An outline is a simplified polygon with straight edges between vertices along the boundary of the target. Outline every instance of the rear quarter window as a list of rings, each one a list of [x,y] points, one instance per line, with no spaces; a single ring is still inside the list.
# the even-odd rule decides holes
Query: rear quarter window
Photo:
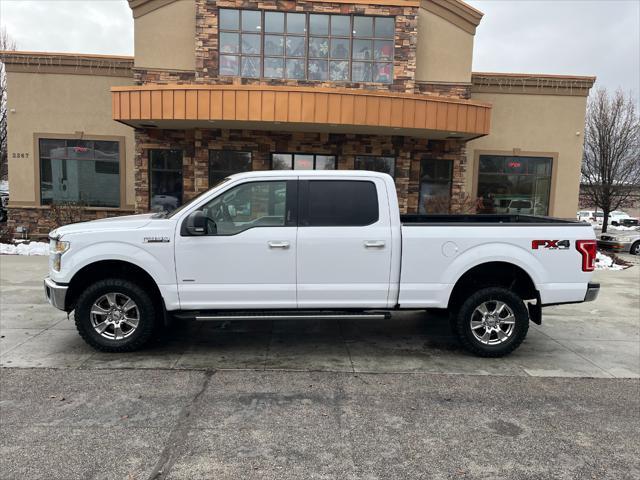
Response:
[[[378,221],[379,213],[377,192],[375,184],[370,181],[324,180],[312,180],[307,183],[306,195],[302,198],[306,198],[306,203],[303,207],[302,226],[363,226],[370,225]]]

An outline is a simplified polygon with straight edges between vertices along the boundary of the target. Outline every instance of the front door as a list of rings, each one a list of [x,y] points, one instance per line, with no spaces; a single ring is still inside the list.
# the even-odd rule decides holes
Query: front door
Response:
[[[183,228],[176,236],[176,270],[181,309],[296,308],[296,224],[297,182],[289,178],[264,181],[249,181],[230,187],[200,208],[207,218],[206,235],[189,237]]]
[[[392,244],[389,210],[385,194],[385,183],[378,177],[364,177],[352,180],[305,179],[301,173],[299,186],[300,198],[297,260],[298,308],[384,308],[388,307]]]

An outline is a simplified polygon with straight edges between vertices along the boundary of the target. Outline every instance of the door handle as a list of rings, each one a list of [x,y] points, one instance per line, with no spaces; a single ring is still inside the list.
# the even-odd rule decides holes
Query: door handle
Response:
[[[287,249],[290,247],[290,243],[287,241],[269,241],[268,244],[269,248],[273,249],[276,248],[283,249]]]
[[[384,248],[385,246],[385,242],[383,241],[365,241],[364,243],[364,247],[367,248]]]

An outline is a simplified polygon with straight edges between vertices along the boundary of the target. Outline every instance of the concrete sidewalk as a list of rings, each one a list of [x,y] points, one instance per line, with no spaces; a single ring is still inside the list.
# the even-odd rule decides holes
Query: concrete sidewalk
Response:
[[[96,369],[108,368],[193,369],[229,369],[393,373],[445,373],[477,375],[640,378],[640,267],[635,266],[620,272],[598,271],[595,280],[602,283],[601,296],[596,302],[545,308],[543,326],[532,325],[526,342],[510,357],[499,359],[480,359],[462,352],[450,335],[446,318],[415,313],[396,314],[391,321],[307,321],[183,323],[175,325],[167,334],[165,341],[141,352],[126,354],[105,354],[94,351],[80,339],[71,320],[47,304],[44,298],[42,280],[46,273],[47,259],[43,257],[1,256],[0,262],[0,364],[4,367],[38,367]]]

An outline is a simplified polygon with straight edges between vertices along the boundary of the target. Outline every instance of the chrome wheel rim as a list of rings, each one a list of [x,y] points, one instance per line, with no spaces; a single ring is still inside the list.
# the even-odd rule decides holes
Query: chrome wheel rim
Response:
[[[496,300],[491,300],[483,303],[476,308],[471,316],[470,323],[471,331],[476,340],[486,345],[498,345],[508,340],[512,335],[515,329],[515,316],[513,311],[506,303]]]
[[[640,255],[640,243],[638,243],[634,245],[632,250],[631,253],[636,255]]]
[[[129,297],[121,293],[111,292],[100,296],[94,303],[91,309],[90,316],[92,326],[99,335],[110,340],[121,340],[128,337],[134,333],[138,326],[140,317],[140,312],[135,302]]]

